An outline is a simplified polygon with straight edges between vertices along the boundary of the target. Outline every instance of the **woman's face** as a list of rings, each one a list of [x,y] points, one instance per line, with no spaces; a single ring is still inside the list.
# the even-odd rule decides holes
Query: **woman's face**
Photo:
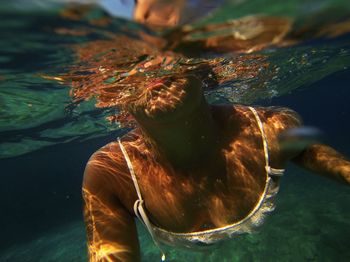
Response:
[[[165,122],[175,120],[175,119],[190,113],[196,108],[203,98],[202,84],[200,80],[193,76],[185,76],[187,77],[177,78],[172,77],[168,78],[161,78],[155,79],[144,86],[142,91],[138,97],[130,101],[127,106],[128,111],[135,117],[137,121],[150,121]]]
[[[135,7],[134,14],[134,19],[138,22],[148,25],[152,27],[161,28],[165,28],[175,26],[179,23],[180,18],[180,14],[184,4],[184,0],[171,0],[173,1],[165,0],[138,0]]]

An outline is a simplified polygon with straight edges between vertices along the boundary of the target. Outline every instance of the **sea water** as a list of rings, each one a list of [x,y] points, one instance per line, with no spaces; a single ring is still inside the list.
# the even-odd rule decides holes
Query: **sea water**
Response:
[[[34,11],[28,12],[5,9],[0,16],[0,157],[1,177],[0,190],[1,216],[0,261],[87,261],[86,239],[82,217],[81,183],[84,167],[90,155],[100,147],[128,131],[105,122],[105,111],[94,107],[94,100],[75,107],[69,95],[69,86],[42,77],[42,75],[60,75],[75,58],[69,46],[73,43],[80,43],[100,38],[97,33],[87,36],[64,36],[53,33],[52,29],[61,27],[88,26],[84,21],[67,21],[59,17],[56,10]],[[350,257],[350,213],[349,209],[350,193],[348,187],[302,170],[290,163],[282,181],[276,209],[259,231],[249,235],[243,235],[224,243],[219,249],[206,253],[190,253],[167,248],[167,261],[348,261]],[[349,33],[335,38],[311,40],[295,46],[261,51],[270,58],[271,66],[277,76],[269,82],[264,92],[252,94],[240,91],[249,83],[237,81],[226,94],[231,93],[233,102],[267,106],[287,106],[297,111],[303,117],[305,125],[318,128],[323,134],[322,141],[350,157],[350,80]],[[330,1],[310,1],[307,5],[297,1],[268,1],[264,5],[256,2],[237,5],[237,0],[232,2],[209,21],[223,21],[259,11],[271,15],[286,15],[295,16],[301,10],[306,13],[325,8]],[[143,261],[160,261],[160,255],[146,231],[138,224]],[[113,26],[123,25],[133,31],[138,26],[117,18]],[[219,96],[222,92],[207,93],[208,98]],[[346,1],[331,1],[336,4],[346,6]]]

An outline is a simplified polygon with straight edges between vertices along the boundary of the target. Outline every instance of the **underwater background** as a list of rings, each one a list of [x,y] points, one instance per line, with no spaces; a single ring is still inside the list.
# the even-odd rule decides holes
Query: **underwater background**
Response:
[[[107,28],[91,22],[109,15],[97,7],[83,19],[77,20],[66,19],[60,15],[61,5],[39,8],[23,9],[0,1],[0,197],[1,216],[0,261],[87,261],[86,241],[82,215],[81,183],[84,167],[90,155],[100,147],[128,131],[104,119],[111,111],[95,107],[94,99],[77,105],[73,103],[69,94],[70,86],[52,77],[67,72],[69,65],[74,63],[74,52],[69,46],[103,38],[102,29],[127,35],[144,28],[130,21],[110,17],[111,21]],[[240,103],[267,106],[273,105],[290,107],[302,115],[305,125],[316,127],[323,132],[322,141],[350,157],[350,34],[345,31],[332,37],[307,38],[295,45],[269,48],[255,52],[268,57],[269,64],[268,71],[272,76],[267,83],[260,83],[258,79],[239,79],[206,93],[209,100],[216,103]],[[258,232],[236,238],[222,244],[220,248],[209,253],[190,253],[168,248],[166,261],[350,261],[350,192],[348,187],[312,174],[290,164],[282,181],[275,210]],[[265,1],[230,1],[202,23],[220,22],[258,13],[274,16],[285,16],[295,19],[296,25],[311,20],[317,25],[339,21],[349,24],[350,4],[346,1],[278,1],[269,0]],[[160,254],[145,230],[139,224],[142,261],[160,261]],[[59,28],[83,28],[95,29],[86,35],[60,34]],[[258,84],[262,84],[260,89],[252,88]]]

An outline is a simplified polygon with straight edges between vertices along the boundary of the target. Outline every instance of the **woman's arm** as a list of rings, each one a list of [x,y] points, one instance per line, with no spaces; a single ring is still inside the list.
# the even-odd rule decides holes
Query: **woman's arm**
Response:
[[[315,144],[304,149],[299,155],[292,159],[293,162],[302,167],[308,170],[325,176],[336,180],[345,184],[350,185],[350,162],[341,154],[332,148],[328,146],[320,144]]]
[[[298,114],[292,110],[285,108],[277,108],[279,109],[274,109],[273,114],[267,114],[271,111],[265,111],[267,125],[271,129],[267,129],[272,136],[273,137],[277,138],[279,151],[279,158],[283,162],[290,160],[303,168],[312,172],[317,173],[326,177],[331,178],[343,183],[350,185],[350,161],[344,156],[332,148],[328,146],[316,143],[317,139],[318,131],[303,126],[302,121]]]
[[[85,170],[83,185],[84,211],[84,216],[87,233],[89,257],[89,262],[120,261],[122,262],[133,261],[131,262],[140,261],[140,254],[136,228],[134,220],[132,216],[121,203],[116,195],[113,191],[111,185],[114,181],[106,174],[105,170],[101,170],[101,161],[97,159],[93,156],[89,161]]]

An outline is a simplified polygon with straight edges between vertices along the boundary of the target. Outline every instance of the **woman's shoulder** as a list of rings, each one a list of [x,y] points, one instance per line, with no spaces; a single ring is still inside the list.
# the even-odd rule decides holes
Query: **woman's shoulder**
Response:
[[[234,107],[235,111],[241,112],[242,115],[247,113],[247,111],[250,116],[251,110],[250,108],[254,108],[258,115],[261,120],[265,125],[273,127],[282,131],[285,129],[297,127],[302,125],[302,120],[298,113],[291,109],[287,107],[273,106],[266,107],[260,106],[249,106],[235,105]]]
[[[251,108],[255,109],[258,115],[261,120],[265,125],[272,126],[283,131],[284,129],[296,127],[302,125],[302,120],[300,116],[295,111],[291,109],[286,107],[272,106],[267,107],[259,106],[252,106],[240,105],[237,104],[233,105],[215,106],[213,109],[216,115],[221,115],[221,118],[231,119],[237,123],[237,119],[239,122],[252,119],[252,112]]]
[[[259,113],[259,115],[264,123],[268,126],[272,128],[276,129],[276,131],[283,131],[290,128],[294,128],[298,127],[302,125],[302,120],[298,113],[291,109],[286,107],[270,106],[272,107],[257,107],[256,109]]]
[[[118,137],[109,143],[103,146],[94,152],[91,156],[88,162],[88,164],[92,164],[93,165],[99,163],[105,163],[112,162],[113,164],[117,164],[121,161],[124,160],[123,154],[121,150],[120,143],[126,148],[130,150],[131,147],[140,142],[140,135],[136,132],[131,132],[119,137]]]
[[[272,166],[276,167],[283,166],[281,163],[285,163],[285,160],[289,158],[289,155],[281,155],[280,147],[279,142],[280,136],[290,129],[298,128],[302,125],[302,121],[299,115],[293,110],[289,108],[285,107],[279,107],[273,106],[269,107],[255,106],[250,107],[257,113],[255,116],[251,109],[247,106],[237,105],[239,106],[234,106],[235,110],[233,111],[237,112],[237,118],[241,119],[240,123],[247,123],[251,126],[256,128],[252,130],[258,131],[258,121],[260,120],[263,125],[263,131],[267,139],[269,148],[271,163],[272,161]],[[245,133],[249,128],[243,128]],[[260,136],[261,131],[259,132],[254,132]]]
[[[89,159],[86,165],[84,173],[84,184],[119,184],[120,181],[123,181],[125,176],[130,177],[126,161],[122,152],[120,145],[118,141],[120,139],[115,139],[115,140],[105,145],[93,153]],[[131,133],[124,136],[120,138],[123,145],[128,151],[132,151],[133,144],[137,142],[139,139],[137,135]]]

